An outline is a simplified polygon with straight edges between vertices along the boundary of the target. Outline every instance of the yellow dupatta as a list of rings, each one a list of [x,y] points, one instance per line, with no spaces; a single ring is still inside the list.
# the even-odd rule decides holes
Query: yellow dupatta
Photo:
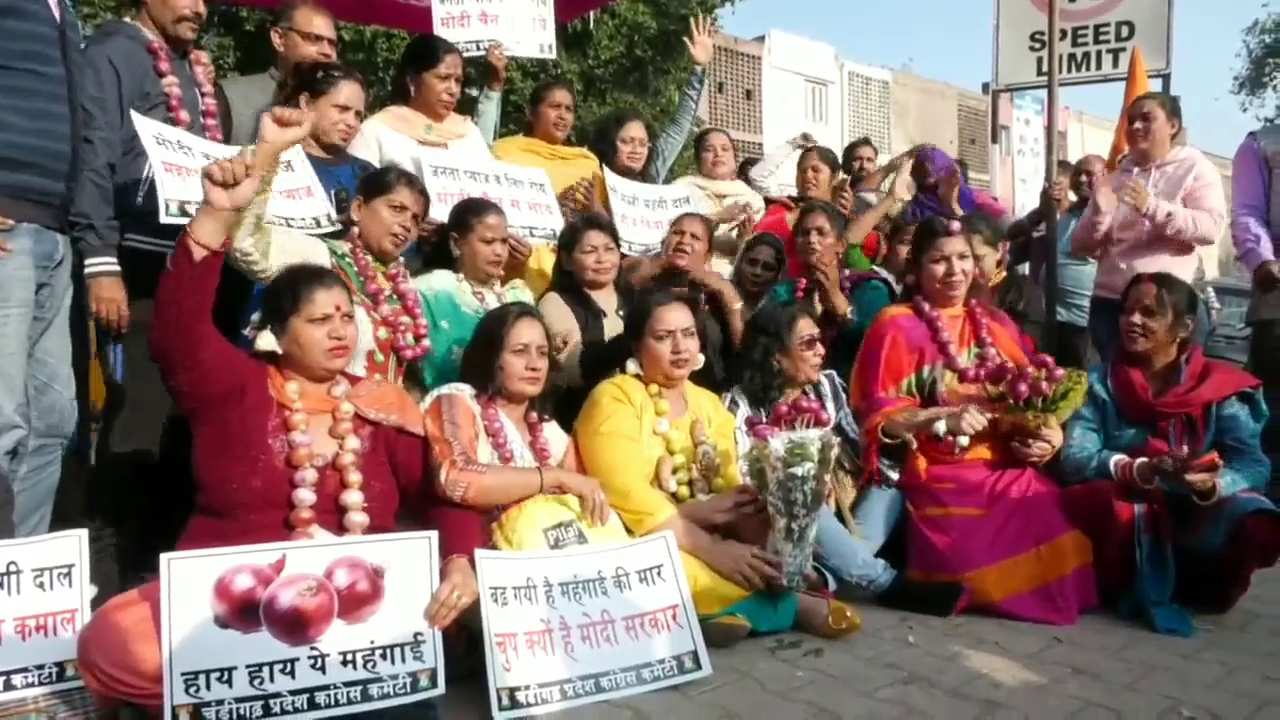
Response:
[[[600,164],[595,155],[585,148],[567,145],[554,145],[527,135],[504,137],[493,144],[492,153],[496,159],[517,165],[540,168],[546,171],[557,195],[584,178],[590,178],[592,186],[592,200],[601,206],[605,205],[606,191]],[[535,246],[527,263],[524,279],[536,297],[540,297],[548,287],[556,255],[554,244]]]

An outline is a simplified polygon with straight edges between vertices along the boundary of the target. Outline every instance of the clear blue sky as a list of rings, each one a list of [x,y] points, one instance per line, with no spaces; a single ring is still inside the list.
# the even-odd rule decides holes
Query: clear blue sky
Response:
[[[742,37],[754,37],[774,28],[820,40],[833,45],[842,56],[852,61],[909,71],[977,91],[991,75],[992,0],[743,0],[721,13],[720,22],[726,32]],[[1245,133],[1257,126],[1255,121],[1240,110],[1237,100],[1230,92],[1230,83],[1236,67],[1241,30],[1254,18],[1263,15],[1263,0],[1174,0],[1173,91],[1182,97],[1184,114],[1192,143],[1218,155],[1231,156]],[[1110,118],[1116,116],[1123,97],[1123,83],[1064,88],[1061,102],[1090,114]]]

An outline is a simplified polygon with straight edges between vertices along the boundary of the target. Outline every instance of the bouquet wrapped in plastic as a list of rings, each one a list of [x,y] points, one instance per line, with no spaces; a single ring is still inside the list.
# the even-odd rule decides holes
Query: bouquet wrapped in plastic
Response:
[[[789,404],[779,403],[768,420],[757,417],[749,419],[752,445],[747,454],[747,469],[750,480],[765,499],[770,514],[771,524],[767,549],[781,559],[784,585],[797,591],[805,587],[805,576],[811,565],[819,511],[827,497],[839,447],[839,440],[830,427],[830,418],[817,399],[802,397]]]

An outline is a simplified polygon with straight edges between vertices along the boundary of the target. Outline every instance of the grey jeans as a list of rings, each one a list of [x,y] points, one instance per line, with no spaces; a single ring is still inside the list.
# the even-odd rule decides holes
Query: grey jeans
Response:
[[[26,537],[42,534],[48,530],[65,451],[74,432],[77,413],[71,354],[70,312],[72,297],[72,255],[68,237],[43,227],[21,223],[0,237],[10,250],[0,256],[0,537]]]

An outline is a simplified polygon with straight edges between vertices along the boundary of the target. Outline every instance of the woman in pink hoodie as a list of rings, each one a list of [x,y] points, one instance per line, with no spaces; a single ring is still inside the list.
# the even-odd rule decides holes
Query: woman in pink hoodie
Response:
[[[1199,150],[1175,143],[1184,128],[1179,100],[1166,93],[1147,93],[1136,98],[1128,107],[1126,136],[1129,152],[1113,173],[1096,181],[1093,196],[1072,235],[1072,250],[1078,256],[1095,258],[1099,261],[1089,321],[1090,336],[1102,359],[1107,360],[1119,342],[1120,295],[1130,278],[1139,273],[1168,272],[1190,283],[1198,268],[1198,247],[1215,244],[1225,231],[1228,216],[1222,181],[1217,169]],[[1196,322],[1196,338],[1202,342],[1208,332],[1208,317],[1203,308]]]

